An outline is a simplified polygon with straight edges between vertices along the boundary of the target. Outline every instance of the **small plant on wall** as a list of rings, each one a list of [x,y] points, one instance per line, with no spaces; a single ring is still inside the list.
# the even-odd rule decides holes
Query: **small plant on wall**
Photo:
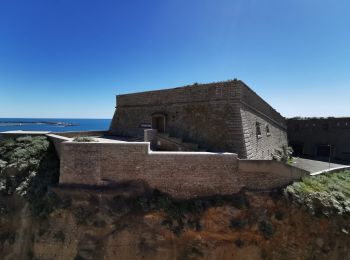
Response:
[[[85,136],[78,136],[80,137],[76,137],[72,140],[75,142],[96,142],[99,141],[91,137]]]
[[[292,147],[286,146],[288,145],[284,145],[280,148],[275,150],[272,154],[272,155],[273,160],[279,161],[281,162],[290,164],[292,161],[292,157],[293,151]]]

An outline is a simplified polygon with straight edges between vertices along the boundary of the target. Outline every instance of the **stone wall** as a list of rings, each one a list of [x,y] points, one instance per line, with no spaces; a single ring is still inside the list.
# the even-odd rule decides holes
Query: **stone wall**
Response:
[[[270,160],[238,160],[238,169],[240,178],[240,182],[244,183],[245,187],[252,190],[269,189],[283,186],[303,177],[309,175],[310,173],[304,170],[285,164],[276,161]]]
[[[179,138],[185,142],[197,143],[200,149],[212,152],[228,152],[237,153],[240,158],[270,159],[273,150],[287,143],[285,119],[254,92],[241,81],[236,80],[224,82],[188,86],[184,87],[117,96],[117,108],[112,121],[110,130],[112,134],[124,136],[143,136],[143,126],[154,127],[152,123],[152,114],[163,114],[166,118],[166,131],[172,137]],[[254,138],[256,121],[260,122],[261,126],[270,125],[271,133],[268,138],[261,136],[258,143]]]
[[[284,128],[278,125],[273,123],[273,121],[268,120],[259,114],[255,113],[250,107],[242,106],[241,111],[244,133],[244,139],[246,146],[247,156],[244,158],[251,159],[265,159],[267,160],[272,159],[272,154],[275,150],[283,145],[288,145],[287,138],[287,134]],[[259,124],[260,134],[257,133],[257,123]]]
[[[146,183],[152,188],[156,188],[177,198],[184,198],[208,196],[216,194],[234,194],[244,187],[263,189],[268,189],[285,185],[301,177],[305,172],[283,164],[271,161],[260,162],[256,161],[247,162],[238,160],[236,154],[226,153],[191,152],[154,152],[149,150],[149,143],[142,142],[122,143],[89,143],[63,142],[61,147],[60,185],[83,185],[112,186],[131,181],[142,181]]]
[[[272,159],[272,154],[275,149],[288,144],[287,140],[286,123],[284,118],[253,91],[244,84],[241,89],[242,95],[240,112],[242,120],[242,124],[244,135],[244,139],[246,150],[246,159]],[[260,129],[260,135],[257,131],[258,126]]]
[[[108,133],[108,131],[71,131],[67,132],[53,132],[52,134],[63,136],[71,138],[85,136],[100,136],[104,135]]]
[[[190,142],[199,144],[203,150],[215,152],[234,152],[240,155],[244,155],[240,123],[238,102],[240,94],[240,81],[231,81],[212,84],[198,85],[194,85],[180,88],[123,95],[117,96],[117,109],[112,122],[110,130],[113,134],[125,136],[143,136],[143,129],[139,125],[152,125],[152,115],[156,113],[163,113],[166,117],[166,132],[175,137],[180,138],[185,142]]]
[[[60,160],[61,156],[61,145],[62,143],[67,141],[71,141],[71,138],[66,137],[64,136],[52,134],[46,134],[46,135],[50,141],[54,145],[57,156]]]
[[[332,146],[331,159],[337,161],[350,162],[350,118],[313,118],[299,119],[288,119],[288,139],[296,154],[309,156],[317,158],[328,157],[329,152],[326,151],[322,152],[321,149],[327,150],[326,146],[330,145]]]
[[[256,114],[263,118],[267,121],[279,128],[285,130],[287,129],[287,124],[285,118],[272,107],[264,100],[252,90],[252,89],[242,82],[241,83],[241,98],[240,102],[246,107],[248,107]]]

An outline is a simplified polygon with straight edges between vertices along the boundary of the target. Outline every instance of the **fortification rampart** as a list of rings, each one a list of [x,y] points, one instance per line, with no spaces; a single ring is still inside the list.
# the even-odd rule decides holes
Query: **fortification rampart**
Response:
[[[167,193],[177,198],[184,198],[208,196],[218,194],[234,194],[244,187],[252,189],[270,189],[285,185],[309,173],[305,171],[276,162],[270,161],[239,161],[236,154],[228,153],[184,152],[154,152],[149,149],[149,143],[144,142],[104,143],[99,142],[93,143],[62,142],[61,147],[61,157],[60,184],[69,185],[84,185],[111,186],[130,181],[144,181],[151,187]]]

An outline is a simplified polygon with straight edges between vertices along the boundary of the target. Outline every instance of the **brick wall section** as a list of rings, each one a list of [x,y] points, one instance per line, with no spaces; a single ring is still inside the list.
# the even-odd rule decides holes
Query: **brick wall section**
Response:
[[[112,185],[125,182],[142,180],[152,187],[167,193],[177,198],[184,198],[208,196],[216,194],[232,194],[237,192],[243,187],[258,187],[259,189],[270,188],[286,184],[293,180],[300,178],[300,174],[291,174],[290,168],[281,164],[270,161],[255,167],[246,162],[240,163],[235,154],[225,153],[224,154],[195,152],[152,152],[149,148],[149,143],[142,142],[124,143],[87,143],[65,142],[61,144],[61,157],[60,184],[105,185]],[[270,169],[276,165],[280,165],[275,171]]]

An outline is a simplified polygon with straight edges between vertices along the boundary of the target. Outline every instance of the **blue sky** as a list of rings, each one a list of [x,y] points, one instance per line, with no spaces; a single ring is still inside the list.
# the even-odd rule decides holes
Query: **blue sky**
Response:
[[[238,78],[246,83],[284,116],[350,116],[350,2],[345,0],[146,0],[105,1],[101,0],[0,0],[0,117],[57,117],[80,118],[112,118],[116,94],[180,86],[196,82],[203,83]]]

